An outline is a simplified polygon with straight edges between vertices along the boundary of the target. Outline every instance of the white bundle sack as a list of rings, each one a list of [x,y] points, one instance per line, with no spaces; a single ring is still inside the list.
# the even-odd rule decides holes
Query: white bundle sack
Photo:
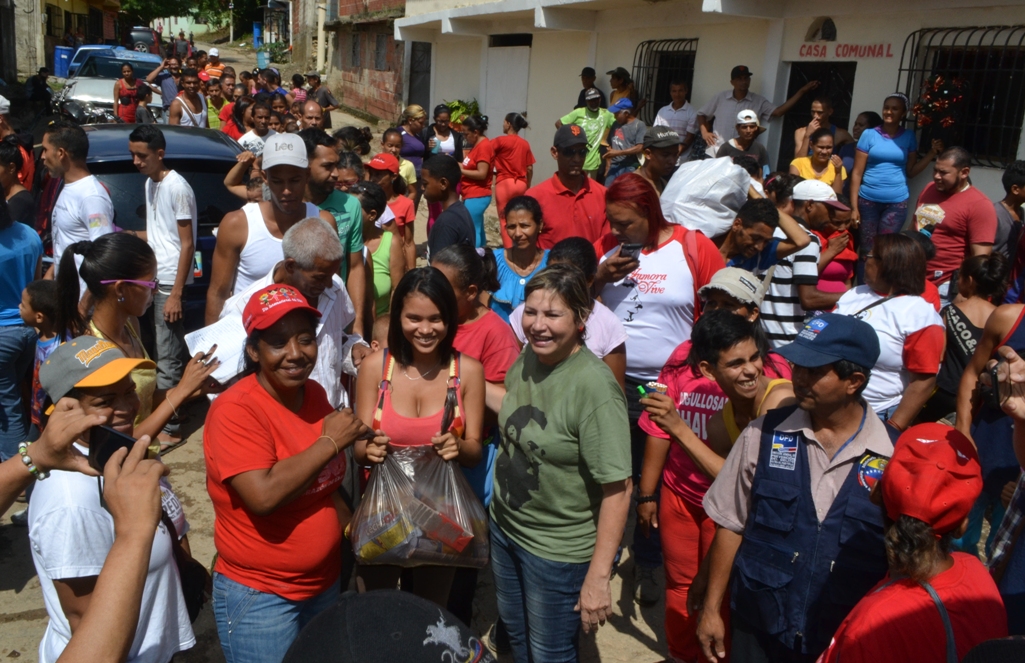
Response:
[[[751,179],[749,174],[728,157],[693,161],[683,164],[674,174],[665,188],[661,198],[661,205],[664,216],[672,223],[682,225],[691,230],[698,230],[709,238],[724,234],[733,223],[740,208],[746,202]]]

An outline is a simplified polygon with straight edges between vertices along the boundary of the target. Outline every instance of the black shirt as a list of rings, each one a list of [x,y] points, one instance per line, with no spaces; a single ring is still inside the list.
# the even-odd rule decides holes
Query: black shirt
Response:
[[[577,103],[574,109],[582,108],[586,106],[586,101],[585,97],[586,89],[581,89],[578,95]],[[600,95],[599,108],[607,108],[607,101],[604,92],[598,89]]]
[[[24,224],[32,228],[35,228],[34,219],[34,197],[29,191],[25,190],[16,194],[7,202],[10,215],[13,220]]]
[[[476,232],[472,218],[462,201],[458,201],[442,212],[437,218],[429,234],[428,241],[428,259],[450,245],[461,244],[475,246]]]

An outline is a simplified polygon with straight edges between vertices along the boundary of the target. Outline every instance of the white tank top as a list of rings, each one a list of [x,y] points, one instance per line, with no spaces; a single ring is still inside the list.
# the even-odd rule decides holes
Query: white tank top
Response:
[[[208,128],[208,120],[206,100],[204,95],[199,93],[201,112],[194,113],[183,96],[177,97],[176,99],[182,107],[182,113],[180,122],[180,126],[190,126],[204,128]]]
[[[276,264],[283,259],[282,239],[274,237],[268,229],[258,203],[247,203],[242,208],[246,216],[248,229],[247,240],[240,254],[233,293],[241,293],[253,283],[269,274]],[[306,203],[306,217],[319,217],[320,209],[312,203]]]

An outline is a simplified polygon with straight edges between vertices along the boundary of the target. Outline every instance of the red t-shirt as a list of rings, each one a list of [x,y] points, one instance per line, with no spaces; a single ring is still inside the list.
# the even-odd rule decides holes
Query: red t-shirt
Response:
[[[941,309],[941,300],[937,286],[931,281],[927,279],[925,282],[925,289],[921,297],[934,306],[934,308],[938,313]]]
[[[830,646],[819,659],[819,663],[876,663],[880,661],[946,661],[946,636],[938,608],[926,590],[913,581],[903,579],[882,588],[890,580],[888,576],[858,603],[839,627]],[[929,581],[949,614],[955,641],[958,660],[963,659],[971,648],[987,640],[1006,637],[1008,633],[1006,612],[998,590],[988,571],[976,557],[962,553],[953,553],[954,566]]]
[[[525,195],[534,197],[539,203],[542,209],[544,225],[538,240],[538,247],[542,249],[550,249],[562,239],[579,236],[594,244],[610,231],[605,212],[605,186],[585,176],[582,188],[575,194],[564,186],[556,174],[549,179],[529,189]]]
[[[937,254],[927,263],[927,278],[937,284],[942,284],[948,280],[955,269],[959,268],[963,260],[971,255],[970,244],[994,244],[997,227],[995,208],[985,195],[973,186],[949,196],[936,190],[934,183],[930,183],[920,194],[915,212],[916,229],[929,231]]]
[[[208,489],[215,511],[215,547],[219,553],[214,570],[248,587],[296,601],[304,600],[324,592],[339,578],[341,570],[341,531],[331,495],[340,486],[345,470],[345,456],[340,454],[328,464],[304,494],[263,517],[248,511],[228,480],[244,472],[266,469],[309,448],[321,434],[322,420],[333,411],[322,386],[311,380],[306,383],[303,405],[298,413],[293,413],[278,402],[260,385],[254,374],[235,384],[213,402],[207,417],[203,437]]]
[[[408,223],[415,220],[416,214],[413,203],[408,196],[400,195],[393,201],[387,203],[395,218],[396,227],[401,229]]]
[[[457,351],[480,361],[483,365],[485,380],[492,383],[503,383],[508,370],[518,357],[520,350],[517,340],[510,327],[500,316],[489,310],[476,322],[459,324],[453,346]]]
[[[487,137],[481,137],[463,161],[462,166],[467,169],[474,170],[481,161],[488,163],[487,177],[483,181],[470,179],[464,176],[461,180],[461,194],[464,200],[472,198],[487,197],[492,196],[492,165],[494,158],[492,143]]]
[[[527,167],[533,165],[535,161],[529,143],[518,135],[504,135],[491,141],[494,157],[494,167],[497,174],[496,178],[499,182],[509,179],[526,179]]]

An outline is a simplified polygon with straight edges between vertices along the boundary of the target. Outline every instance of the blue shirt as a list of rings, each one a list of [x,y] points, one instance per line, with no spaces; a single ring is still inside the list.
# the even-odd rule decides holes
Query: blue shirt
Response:
[[[777,251],[778,246],[781,240],[775,237],[768,241],[762,251],[755,255],[749,258],[742,255],[735,256],[728,261],[727,266],[740,268],[756,274],[763,273],[778,262]]]
[[[522,276],[513,270],[505,260],[505,249],[495,249],[494,254],[497,266],[497,277],[501,287],[492,294],[490,301],[490,308],[508,323],[512,311],[524,301],[525,285],[534,275],[547,266],[549,251],[545,249],[537,267],[528,276]]]
[[[21,223],[14,222],[11,226],[0,231],[0,272],[3,276],[0,280],[0,326],[8,326],[24,324],[20,316],[19,309],[24,288],[35,278],[36,268],[42,255],[43,246],[40,238],[33,228]]]
[[[906,176],[906,170],[909,154],[917,150],[917,141],[913,131],[899,130],[896,136],[892,138],[884,133],[881,126],[874,129],[866,129],[858,141],[857,150],[867,154],[867,164],[858,196],[877,203],[896,203],[904,201],[909,198]]]
[[[154,83],[161,87],[162,106],[165,110],[169,109],[170,105],[177,96],[179,92],[178,86],[172,75],[166,70],[155,76]]]

